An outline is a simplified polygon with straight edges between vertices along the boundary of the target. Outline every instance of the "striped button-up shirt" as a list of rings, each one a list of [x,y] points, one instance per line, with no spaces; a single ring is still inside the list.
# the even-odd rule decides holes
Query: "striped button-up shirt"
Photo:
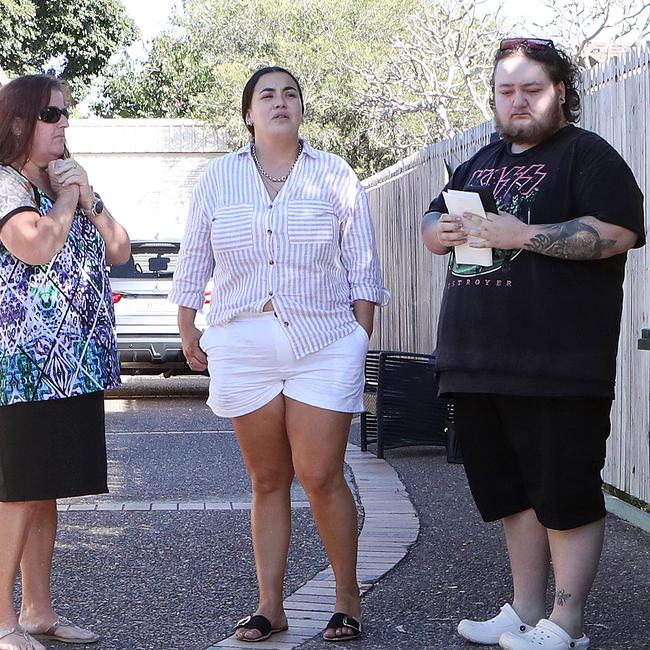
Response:
[[[214,283],[207,321],[210,325],[226,323],[242,312],[259,312],[270,299],[276,314],[284,327],[296,358],[318,350],[353,331],[357,325],[352,309],[352,302],[359,299],[386,305],[390,297],[383,285],[367,198],[353,170],[338,156],[317,150],[303,140],[303,151],[284,186],[272,201],[269,197],[252,157],[250,144],[233,153],[212,161],[194,189],[190,204],[189,215],[169,298],[173,303],[192,309],[200,309],[204,301],[204,291],[211,274]]]

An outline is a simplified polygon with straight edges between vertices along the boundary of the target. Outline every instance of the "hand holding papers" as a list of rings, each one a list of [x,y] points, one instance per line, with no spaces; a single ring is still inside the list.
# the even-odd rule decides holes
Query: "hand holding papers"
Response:
[[[443,195],[449,214],[461,216],[466,212],[473,213],[486,219],[486,212],[482,202],[481,197],[477,192],[470,191],[447,190]],[[460,264],[478,265],[488,267],[492,265],[492,248],[486,248],[479,249],[470,247],[469,242],[455,247],[455,251],[456,261]],[[475,238],[470,238],[470,241],[479,241]]]

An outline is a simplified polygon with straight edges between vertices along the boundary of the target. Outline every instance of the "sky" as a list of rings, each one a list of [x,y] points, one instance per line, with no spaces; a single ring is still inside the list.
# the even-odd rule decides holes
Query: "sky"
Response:
[[[170,16],[174,7],[181,9],[182,3],[178,0],[122,0],[128,14],[133,18],[140,29],[144,40],[149,40],[161,31],[167,24]]]

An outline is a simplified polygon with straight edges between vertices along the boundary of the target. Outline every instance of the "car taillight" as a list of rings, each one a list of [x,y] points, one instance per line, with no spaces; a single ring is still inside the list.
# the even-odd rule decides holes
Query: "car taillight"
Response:
[[[119,302],[122,299],[123,295],[119,293],[113,292],[112,293],[112,300],[113,304],[115,304]]]
[[[211,291],[208,291],[204,292],[204,305],[209,305],[211,300]]]

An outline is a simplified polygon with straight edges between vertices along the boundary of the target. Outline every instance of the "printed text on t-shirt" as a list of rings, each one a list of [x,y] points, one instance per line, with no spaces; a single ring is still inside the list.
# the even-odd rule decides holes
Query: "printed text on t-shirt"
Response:
[[[476,170],[469,181],[468,186],[489,186],[493,188],[493,195],[497,198],[514,193],[523,196],[530,195],[547,175],[544,164],[536,164],[528,166],[508,166],[497,168],[488,168]]]

